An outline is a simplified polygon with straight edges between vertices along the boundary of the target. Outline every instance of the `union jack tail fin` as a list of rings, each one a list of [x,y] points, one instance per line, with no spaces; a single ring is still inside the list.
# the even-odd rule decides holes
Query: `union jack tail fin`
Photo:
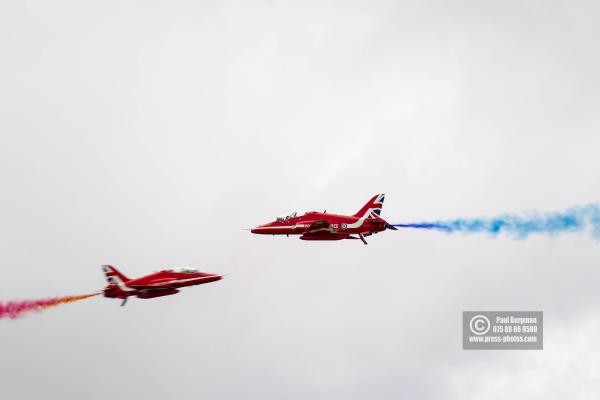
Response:
[[[129,281],[129,279],[114,267],[110,265],[103,265],[102,268],[107,280],[109,284],[116,284],[120,286],[122,286],[118,284],[123,284],[128,281]]]
[[[354,216],[360,218],[364,217],[369,218],[376,218],[380,217],[383,205],[385,194],[376,195],[359,210]]]

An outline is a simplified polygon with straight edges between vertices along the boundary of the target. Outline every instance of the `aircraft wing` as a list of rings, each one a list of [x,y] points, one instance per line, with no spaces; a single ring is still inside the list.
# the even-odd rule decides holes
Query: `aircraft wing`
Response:
[[[138,284],[128,285],[131,287],[140,290],[152,290],[169,289],[173,287],[172,283],[172,279],[168,278],[170,279],[157,280],[144,284]]]

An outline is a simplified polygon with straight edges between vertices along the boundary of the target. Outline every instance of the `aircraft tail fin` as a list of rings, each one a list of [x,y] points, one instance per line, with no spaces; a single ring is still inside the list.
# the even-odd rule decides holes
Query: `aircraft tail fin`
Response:
[[[371,198],[370,201],[365,204],[354,216],[360,218],[364,217],[369,218],[376,218],[380,217],[383,205],[385,194],[379,194]]]
[[[110,284],[114,283],[115,284],[123,283],[123,284],[128,281],[129,281],[129,279],[114,267],[110,265],[103,265],[102,268],[108,282]]]

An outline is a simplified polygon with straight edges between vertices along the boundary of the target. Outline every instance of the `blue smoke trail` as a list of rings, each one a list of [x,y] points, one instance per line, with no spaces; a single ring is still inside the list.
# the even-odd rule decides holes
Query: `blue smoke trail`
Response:
[[[600,208],[598,204],[591,204],[584,206],[571,208],[563,212],[552,212],[548,213],[530,212],[523,215],[506,214],[490,218],[464,218],[442,221],[398,224],[394,224],[395,227],[437,230],[449,233],[457,232],[474,233],[489,233],[496,236],[502,232],[517,239],[525,239],[531,234],[543,234],[554,235],[565,232],[574,232],[581,231],[589,227],[593,237],[600,239]]]

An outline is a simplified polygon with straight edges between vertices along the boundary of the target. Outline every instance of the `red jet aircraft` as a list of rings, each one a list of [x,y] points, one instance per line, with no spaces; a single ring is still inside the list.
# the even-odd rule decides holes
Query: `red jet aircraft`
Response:
[[[301,240],[327,240],[360,239],[366,245],[365,237],[389,229],[398,230],[380,217],[385,195],[380,194],[375,196],[356,213],[352,216],[322,213],[315,211],[306,212],[302,216],[295,212],[283,217],[279,217],[275,221],[252,228],[251,232],[257,234],[288,235],[300,235]]]
[[[220,280],[223,276],[197,271],[199,270],[189,268],[169,269],[162,270],[149,275],[134,279],[129,279],[114,267],[110,265],[103,265],[102,268],[108,281],[108,285],[103,291],[105,297],[123,299],[121,306],[125,305],[129,296],[136,296],[143,299],[165,296],[178,293],[181,287],[197,285]]]

